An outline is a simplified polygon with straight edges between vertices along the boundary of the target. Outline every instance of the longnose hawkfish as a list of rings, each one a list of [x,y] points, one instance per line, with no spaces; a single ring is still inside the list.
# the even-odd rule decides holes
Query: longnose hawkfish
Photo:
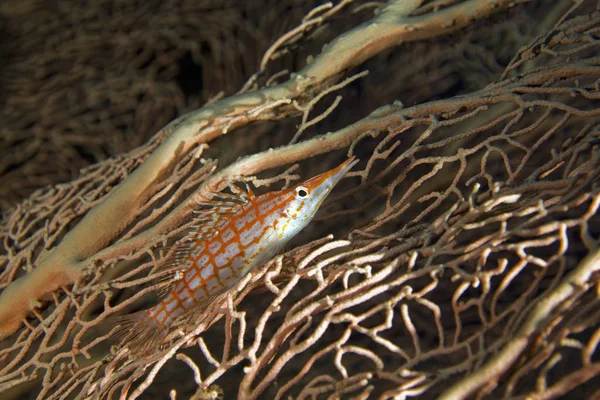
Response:
[[[253,268],[266,262],[310,222],[326,197],[340,180],[358,161],[353,156],[337,167],[287,189],[265,193],[256,197],[249,189],[236,191],[232,194],[218,194],[206,203],[201,203],[203,209],[195,211],[198,222],[196,229],[174,249],[161,265],[172,268],[176,271],[168,290],[162,295],[159,303],[151,308],[118,318],[118,322],[125,337],[123,342],[133,346],[135,342],[145,348],[157,346],[164,341],[170,328],[177,319],[196,309],[201,304],[231,287]]]

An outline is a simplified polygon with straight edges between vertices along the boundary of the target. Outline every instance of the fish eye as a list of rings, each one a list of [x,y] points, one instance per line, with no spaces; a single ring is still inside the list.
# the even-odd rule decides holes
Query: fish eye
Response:
[[[306,198],[309,194],[308,189],[304,187],[301,186],[296,188],[296,196],[300,198]]]

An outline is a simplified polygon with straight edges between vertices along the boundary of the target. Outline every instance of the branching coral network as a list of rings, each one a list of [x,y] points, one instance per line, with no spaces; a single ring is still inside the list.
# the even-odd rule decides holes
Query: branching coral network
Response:
[[[352,122],[325,133],[317,129],[343,111],[345,99],[356,84],[371,77],[363,65],[411,42],[438,39],[526,5],[529,1],[421,0],[362,3],[346,0],[315,7],[299,24],[267,50],[258,71],[237,94],[216,100],[171,122],[142,147],[91,166],[73,181],[38,190],[8,213],[1,224],[3,250],[0,260],[0,392],[14,397],[33,392],[39,398],[141,398],[146,395],[180,398],[434,398],[554,398],[564,395],[600,395],[592,382],[600,373],[598,291],[599,145],[600,47],[600,11],[595,1],[556,2],[550,9],[538,35],[520,49],[494,82],[475,90],[410,106],[395,102],[368,111],[344,109],[355,116]],[[311,229],[297,245],[244,277],[233,289],[214,299],[200,316],[180,320],[163,347],[150,354],[136,354],[117,342],[106,318],[139,308],[161,285],[157,263],[192,224],[193,205],[236,181],[249,181],[257,188],[286,185],[307,171],[333,166],[350,154],[362,160],[331,195]],[[237,141],[244,129],[300,117],[296,131],[278,131],[285,145],[249,153],[227,166],[221,165],[217,142]],[[272,62],[298,51],[337,19],[368,12],[373,16],[332,40],[298,72],[270,72]]]

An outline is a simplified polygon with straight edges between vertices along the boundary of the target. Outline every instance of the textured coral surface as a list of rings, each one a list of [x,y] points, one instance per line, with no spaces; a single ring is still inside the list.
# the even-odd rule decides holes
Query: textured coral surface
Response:
[[[136,2],[103,0],[94,2],[5,1],[0,6],[1,45],[0,184],[0,398],[134,398],[225,399],[578,398],[600,398],[599,226],[600,122],[600,11],[597,1],[416,0],[379,2],[341,0],[325,4],[296,1],[196,1]],[[247,182],[259,193],[284,187],[337,165],[352,154],[361,160],[337,186],[313,221],[288,247],[194,314],[177,319],[163,345],[143,354],[118,341],[110,319],[154,304],[166,272],[156,268],[174,243],[189,232],[196,205],[234,182]]]

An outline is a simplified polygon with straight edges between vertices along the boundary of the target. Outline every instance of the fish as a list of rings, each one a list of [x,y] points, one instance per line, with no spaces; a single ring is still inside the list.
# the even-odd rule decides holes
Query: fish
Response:
[[[155,348],[163,343],[174,323],[179,319],[193,313],[213,298],[233,286],[252,269],[267,262],[274,256],[295,236],[310,223],[319,208],[334,187],[359,160],[352,156],[338,166],[291,187],[255,196],[249,188],[245,190],[231,184],[232,194],[217,192],[209,202],[199,203],[200,209],[194,211],[198,223],[195,228],[170,254],[161,264],[161,268],[169,268],[175,270],[166,289],[159,296],[160,301],[153,307],[120,317],[110,324],[119,325],[122,342],[139,351]]]

